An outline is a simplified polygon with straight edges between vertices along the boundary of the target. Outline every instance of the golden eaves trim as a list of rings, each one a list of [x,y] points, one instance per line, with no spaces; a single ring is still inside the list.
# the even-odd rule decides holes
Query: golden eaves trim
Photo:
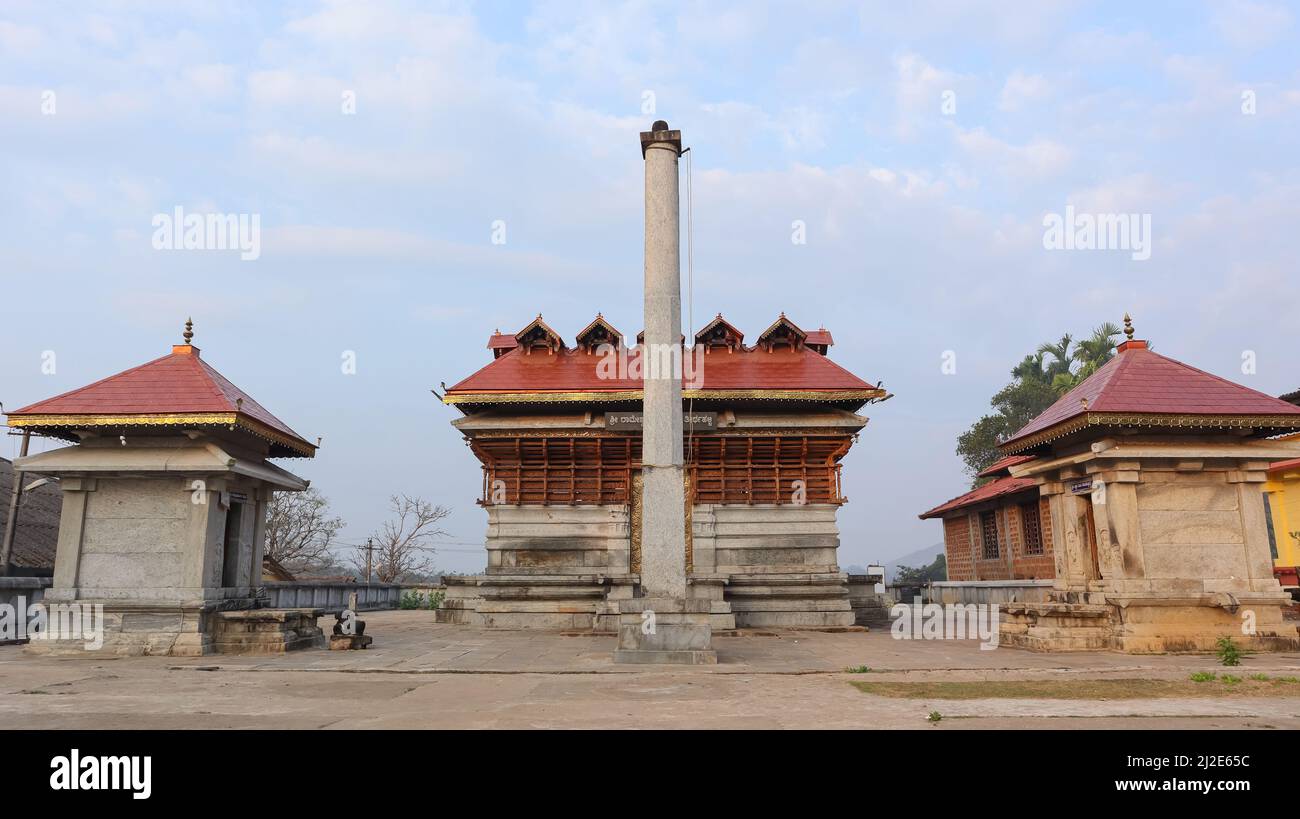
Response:
[[[21,428],[64,428],[166,426],[233,426],[287,448],[306,457],[314,457],[315,447],[275,429],[264,423],[241,413],[217,412],[197,413],[164,413],[101,415],[97,414],[57,414],[9,416],[7,422],[10,427]]]
[[[1003,454],[1012,455],[1064,437],[1091,426],[1205,429],[1300,429],[1300,414],[1258,415],[1155,414],[1149,413],[1088,412],[1001,447]]]
[[[643,397],[643,390],[618,391],[537,392],[525,393],[471,393],[447,395],[443,398],[445,404],[537,403],[640,401]],[[747,399],[824,401],[828,402],[861,400],[865,401],[884,397],[887,391],[875,388],[852,390],[738,390],[683,389],[682,394],[683,399]]]

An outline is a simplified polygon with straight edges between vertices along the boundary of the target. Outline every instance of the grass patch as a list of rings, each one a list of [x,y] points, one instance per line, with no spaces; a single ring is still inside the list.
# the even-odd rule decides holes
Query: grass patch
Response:
[[[861,674],[870,673],[871,669],[869,666],[863,665],[859,665],[857,666],[852,666],[845,669],[846,673]]]
[[[1217,674],[1213,672],[1196,672],[1190,675],[1190,679],[1194,682],[1206,682],[1214,680],[1217,678]]]
[[[1212,674],[1203,681],[1143,679],[1063,680],[984,681],[850,682],[863,693],[892,698],[969,700],[980,699],[1054,699],[1079,700],[1144,699],[1190,697],[1253,696],[1300,696],[1300,684],[1280,678],[1264,680],[1245,680],[1227,675],[1220,679],[1227,685],[1206,685],[1202,683],[1214,678]]]

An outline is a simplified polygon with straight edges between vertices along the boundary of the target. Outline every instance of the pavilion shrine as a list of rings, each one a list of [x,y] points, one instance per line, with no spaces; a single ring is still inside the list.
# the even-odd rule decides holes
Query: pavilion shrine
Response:
[[[494,333],[487,342],[493,358],[483,368],[446,390],[443,400],[464,415],[452,422],[482,465],[482,504],[487,515],[487,568],[483,575],[448,579],[448,598],[440,620],[503,627],[615,630],[619,601],[640,596],[642,521],[642,342],[629,347],[623,334],[600,314],[568,343],[539,316],[514,334]],[[856,411],[889,395],[844,369],[828,357],[833,338],[827,330],[805,331],[783,314],[747,345],[744,333],[719,315],[698,331],[682,357],[697,362],[681,393],[687,418],[682,431],[685,470],[687,579],[689,598],[710,601],[712,628],[757,627],[838,628],[854,625],[847,581],[838,564],[836,513],[844,502],[840,464],[868,420]]]
[[[1033,577],[1053,580],[1046,601],[1016,601],[1002,606],[1002,644],[1045,650],[1112,649],[1138,653],[1213,649],[1224,636],[1249,649],[1293,649],[1300,645],[1296,626],[1282,619],[1290,600],[1274,576],[1263,490],[1273,462],[1300,457],[1300,441],[1275,438],[1300,429],[1300,408],[1153,352],[1145,341],[1135,339],[1130,317],[1125,316],[1126,340],[1117,347],[1114,357],[1000,446],[1005,458],[989,470],[992,481],[921,516],[943,518],[948,558],[958,581]]]
[[[274,652],[324,644],[314,611],[261,609],[259,598],[267,508],[273,491],[303,491],[308,482],[269,462],[272,457],[314,457],[316,448],[200,358],[188,320],[183,341],[162,357],[81,388],[10,412],[7,425],[75,443],[14,461],[17,472],[58,476],[63,498],[52,586],[44,602],[103,606],[106,650],[125,654],[200,655],[215,652]],[[28,650],[59,653],[80,651],[80,641],[34,640]]]

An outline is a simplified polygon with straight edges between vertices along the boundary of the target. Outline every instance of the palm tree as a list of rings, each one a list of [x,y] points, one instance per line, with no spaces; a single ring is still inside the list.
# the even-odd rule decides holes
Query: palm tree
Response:
[[[1070,373],[1070,369],[1073,358],[1072,347],[1074,340],[1072,334],[1066,333],[1061,337],[1060,341],[1054,344],[1049,342],[1041,344],[1037,351],[1037,356],[1041,359],[1051,358],[1044,372],[1046,382],[1054,383],[1059,375]]]
[[[1048,370],[1052,377],[1052,386],[1057,395],[1063,395],[1094,373],[1114,355],[1115,339],[1122,333],[1114,323],[1107,322],[1094,329],[1090,337],[1073,344],[1072,349],[1066,342],[1074,341],[1067,334],[1058,345],[1046,344],[1039,347],[1041,353],[1053,355],[1054,360]]]
[[[1121,333],[1120,328],[1113,323],[1107,322],[1094,329],[1091,337],[1077,344],[1073,354],[1074,359],[1080,366],[1075,372],[1079,382],[1088,377],[1113,357],[1116,339]]]

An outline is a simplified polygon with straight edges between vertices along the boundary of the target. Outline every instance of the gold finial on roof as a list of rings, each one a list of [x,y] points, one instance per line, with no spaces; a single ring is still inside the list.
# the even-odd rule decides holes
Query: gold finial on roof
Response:
[[[193,336],[194,336],[192,318],[187,318],[185,325],[185,329],[182,335],[183,335],[184,343],[187,345],[191,344]]]
[[[1124,332],[1128,340],[1132,341],[1134,337],[1134,332],[1135,332],[1130,315],[1126,312],[1124,316]]]

